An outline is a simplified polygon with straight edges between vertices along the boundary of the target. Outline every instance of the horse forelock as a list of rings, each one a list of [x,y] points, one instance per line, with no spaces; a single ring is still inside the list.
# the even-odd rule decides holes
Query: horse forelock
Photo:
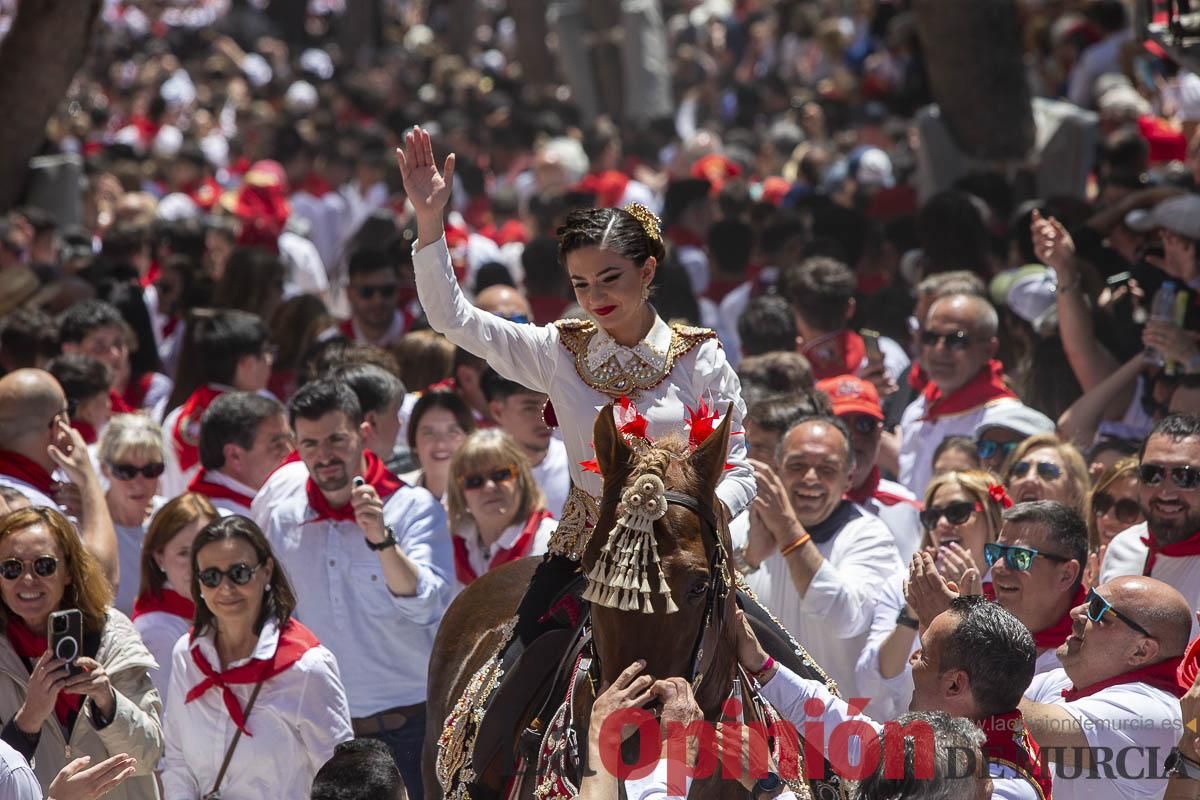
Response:
[[[626,487],[638,477],[647,473],[655,474],[662,479],[667,489],[691,496],[697,497],[702,488],[700,479],[689,459],[691,453],[687,440],[679,434],[669,434],[658,439],[654,443],[637,454],[631,463],[630,469],[622,488]]]

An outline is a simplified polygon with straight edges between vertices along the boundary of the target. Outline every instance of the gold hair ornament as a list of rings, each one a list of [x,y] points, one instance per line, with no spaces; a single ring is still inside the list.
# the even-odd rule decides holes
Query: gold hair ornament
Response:
[[[624,206],[623,210],[633,216],[641,225],[644,231],[649,238],[655,241],[661,241],[661,224],[659,218],[648,208],[644,205],[639,203],[630,203]]]

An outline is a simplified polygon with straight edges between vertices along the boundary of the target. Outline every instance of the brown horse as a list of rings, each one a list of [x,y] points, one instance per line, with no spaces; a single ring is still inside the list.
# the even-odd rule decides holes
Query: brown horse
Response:
[[[652,613],[629,611],[591,604],[592,652],[599,663],[600,685],[612,682],[623,669],[638,658],[646,660],[645,673],[658,678],[681,676],[696,685],[696,698],[708,721],[719,720],[723,702],[731,695],[737,670],[734,636],[735,606],[732,586],[726,601],[714,602],[714,591],[733,569],[723,561],[731,546],[725,524],[711,525],[719,515],[715,489],[722,476],[728,450],[730,416],[693,452],[682,438],[669,437],[635,453],[616,429],[610,405],[600,411],[594,429],[595,450],[604,481],[599,519],[582,558],[581,570],[588,574],[598,559],[618,516],[618,503],[631,480],[650,473],[661,479],[671,500],[666,514],[653,525],[664,575],[677,611],[667,614],[665,597],[654,593]],[[428,695],[428,728],[424,752],[426,797],[443,797],[438,777],[439,736],[446,745],[442,723],[452,711],[468,715],[481,701],[478,672],[492,659],[512,628],[505,629],[528,586],[538,559],[526,559],[489,572],[469,586],[452,604],[438,630],[430,665]],[[693,783],[690,797],[746,798],[749,793],[735,781],[715,777]],[[580,755],[586,755],[586,739],[594,687],[585,679],[573,705]],[[478,781],[498,791],[504,787],[504,776],[489,776],[485,770]],[[511,721],[513,743],[529,722],[530,713]],[[523,782],[521,797],[532,797],[533,780]]]

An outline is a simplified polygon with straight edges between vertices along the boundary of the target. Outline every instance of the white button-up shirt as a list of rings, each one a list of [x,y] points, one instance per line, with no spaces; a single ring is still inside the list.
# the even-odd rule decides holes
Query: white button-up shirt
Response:
[[[541,489],[546,501],[546,507],[556,518],[560,518],[570,489],[571,481],[568,456],[565,447],[559,438],[551,438],[548,450],[541,463],[535,466],[531,465],[531,472],[535,481]]]
[[[579,463],[595,457],[592,440],[597,411],[615,398],[592,387],[579,375],[575,355],[560,342],[560,331],[556,325],[540,326],[512,322],[474,307],[462,294],[451,265],[444,237],[435,243],[415,245],[414,261],[418,293],[431,327],[462,348],[484,359],[504,377],[550,397],[559,422],[573,484],[596,498],[602,493],[602,476],[583,470]],[[659,316],[644,340],[629,348],[619,345],[601,327],[589,341],[585,365],[593,370],[613,357],[625,368],[636,359],[651,368],[672,368],[656,386],[628,393],[639,411],[647,420],[650,439],[684,431],[688,408],[697,409],[702,399],[723,414],[728,403],[733,402],[732,430],[741,431],[745,409],[737,376],[715,338],[707,339],[671,361],[672,329]],[[734,467],[725,473],[715,492],[734,517],[745,509],[756,493],[755,479],[746,457],[745,436],[730,438],[728,462]]]
[[[1109,545],[1101,568],[1100,583],[1105,583],[1117,577],[1142,575],[1149,548],[1140,540],[1149,535],[1147,523],[1142,522],[1116,535]],[[1150,573],[1151,577],[1166,583],[1180,592],[1193,609],[1200,606],[1200,556],[1185,556],[1173,557],[1158,553]],[[1200,631],[1196,620],[1193,616],[1191,635],[1193,639]]]
[[[4,741],[0,739],[0,796],[8,800],[42,800],[42,790],[34,772],[24,757]]]
[[[224,800],[308,800],[313,779],[319,768],[331,757],[337,744],[353,737],[347,701],[334,655],[320,644],[306,652],[291,668],[265,681],[245,724],[251,736],[241,736],[219,790]],[[221,689],[215,686],[191,703],[185,703],[186,693],[205,679],[191,656],[191,647],[198,647],[215,669],[220,670],[220,660],[210,633],[191,643],[184,637],[175,646],[164,724],[166,748],[162,778],[164,800],[196,800],[211,791],[236,728],[226,709]],[[265,624],[251,658],[264,659],[273,657],[279,638],[278,628],[273,619]],[[253,691],[254,683],[229,686],[244,709]],[[229,663],[228,669],[247,663],[248,659]]]
[[[301,460],[282,464],[273,471],[255,495],[249,516],[262,530],[266,530],[271,512],[276,505],[288,498],[304,492],[309,473],[307,466]]]
[[[436,630],[454,592],[453,554],[444,508],[425,489],[403,486],[384,503],[384,523],[392,527],[402,552],[418,566],[417,593],[410,597],[392,595],[386,584],[379,554],[367,547],[362,530],[353,522],[317,521],[303,490],[272,509],[266,531],[273,549],[297,591],[297,616],[339,659],[353,718],[369,716],[392,708],[420,703],[426,699],[427,672]]]
[[[211,470],[205,472],[205,477],[208,482],[223,487],[252,499],[256,496],[256,490],[251,487],[236,480],[230,476],[218,470]],[[251,506],[225,497],[217,497],[205,494],[204,496],[209,500],[222,516],[238,515],[247,516],[251,515]]]

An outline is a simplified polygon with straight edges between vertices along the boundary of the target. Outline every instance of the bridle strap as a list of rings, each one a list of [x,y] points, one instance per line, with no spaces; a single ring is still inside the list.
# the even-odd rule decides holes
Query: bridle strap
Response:
[[[704,620],[693,646],[691,657],[692,666],[689,680],[696,689],[698,673],[702,681],[704,675],[699,672],[703,655],[703,643],[710,626],[715,623],[718,632],[720,628],[723,614],[723,602],[729,590],[725,582],[726,556],[723,541],[711,506],[702,504],[692,496],[668,490],[663,495],[668,504],[680,505],[695,513],[702,523],[702,533],[708,534],[713,539],[713,548],[709,563],[710,573],[710,581],[706,596]]]

